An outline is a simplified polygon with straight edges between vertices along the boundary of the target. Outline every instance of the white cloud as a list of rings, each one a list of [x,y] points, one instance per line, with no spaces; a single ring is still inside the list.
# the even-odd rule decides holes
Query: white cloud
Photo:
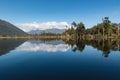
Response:
[[[42,30],[54,28],[62,29],[66,29],[66,26],[68,26],[68,23],[66,22],[42,22],[44,23],[37,22],[34,22],[30,23],[26,23],[16,24],[16,26],[17,26],[21,29],[27,32],[33,30],[38,30],[36,29],[41,30]]]

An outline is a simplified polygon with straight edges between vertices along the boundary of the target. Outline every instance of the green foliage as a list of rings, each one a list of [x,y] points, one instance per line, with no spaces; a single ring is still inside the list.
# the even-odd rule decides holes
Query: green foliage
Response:
[[[103,32],[105,36],[106,35],[116,34],[118,30],[117,25],[119,24],[113,23],[112,24],[108,17],[106,17],[103,19],[103,23],[100,23],[96,25],[91,28],[86,30],[87,34],[103,34]]]
[[[72,26],[77,27],[77,24],[74,20],[72,23]]]
[[[66,34],[72,35],[76,33],[75,29],[72,27],[68,29],[63,33]]]
[[[81,22],[77,24],[74,20],[72,23],[72,27],[65,31],[65,33],[70,34],[68,35],[73,35],[78,37],[84,34],[85,34],[85,27],[83,23]]]
[[[118,29],[119,24],[115,23],[111,23],[111,20],[110,22],[109,17],[104,17],[102,20],[102,22],[96,25],[91,28],[87,29],[85,29],[85,25],[81,22],[80,23],[76,23],[74,20],[71,25],[72,27],[65,31],[66,34],[67,32],[67,34],[76,36],[77,38],[81,38],[86,36],[87,35],[97,36],[95,35],[100,36],[107,36],[116,35],[116,33],[119,37],[118,33],[119,35],[120,31],[119,30],[120,28]]]
[[[77,25],[76,31],[78,36],[80,36],[84,34],[85,34],[85,27],[83,23],[81,22],[78,24]]]

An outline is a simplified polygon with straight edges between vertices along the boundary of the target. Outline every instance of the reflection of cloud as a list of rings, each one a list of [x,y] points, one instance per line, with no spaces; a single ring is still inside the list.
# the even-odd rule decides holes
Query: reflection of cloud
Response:
[[[21,45],[21,46],[16,49],[16,50],[20,51],[18,50],[23,51],[35,51],[33,52],[37,51],[41,51],[54,52],[60,51],[63,52],[67,51],[69,48],[69,46],[65,44],[52,45],[52,44],[38,43],[39,44],[29,42],[25,42],[25,43]]]

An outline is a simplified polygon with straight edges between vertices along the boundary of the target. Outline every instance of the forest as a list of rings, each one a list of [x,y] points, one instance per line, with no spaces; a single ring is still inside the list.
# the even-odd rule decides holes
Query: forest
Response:
[[[111,38],[120,38],[120,23],[112,23],[109,19],[109,17],[104,17],[102,20],[102,22],[97,24],[98,25],[95,25],[92,27],[88,29],[86,28],[84,23],[83,22],[77,23],[74,21],[72,22],[71,27],[72,28],[67,29],[63,34],[70,36],[73,38],[75,38],[80,39],[78,38],[83,39],[89,39],[104,38],[108,38],[106,39]]]

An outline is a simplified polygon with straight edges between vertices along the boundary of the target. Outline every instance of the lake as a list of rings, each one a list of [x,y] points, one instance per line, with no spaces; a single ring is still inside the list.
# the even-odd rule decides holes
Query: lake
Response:
[[[120,80],[120,41],[118,40],[56,40],[30,40],[18,39],[20,40],[15,39],[11,39],[7,40],[8,39],[2,39],[4,40],[0,40],[0,80],[81,80]]]

